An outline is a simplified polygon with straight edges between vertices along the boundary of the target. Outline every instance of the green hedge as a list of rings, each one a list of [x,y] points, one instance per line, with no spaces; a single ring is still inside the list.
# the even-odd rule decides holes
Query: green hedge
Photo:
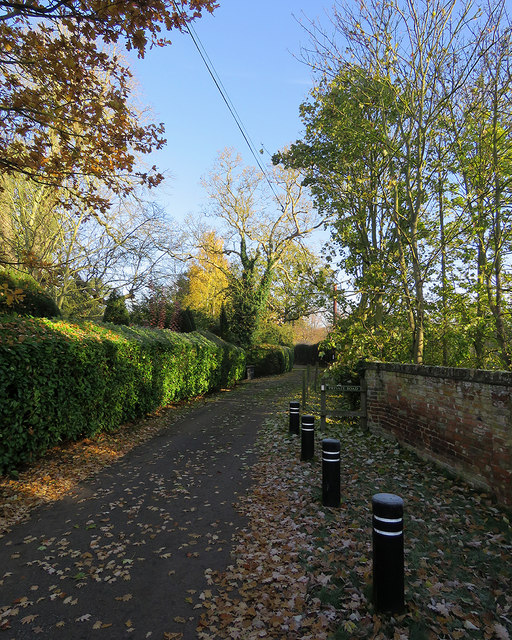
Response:
[[[296,363],[302,365],[315,365],[318,360],[318,343],[313,345],[300,343],[295,345],[294,350],[294,358]]]
[[[200,333],[178,334],[167,330],[101,325],[85,322],[74,324],[43,319],[0,316],[0,473],[13,468],[26,461],[33,459],[57,443],[114,429],[124,422],[130,421],[171,402],[231,385],[245,374],[245,352],[237,347]]]
[[[17,314],[25,316],[42,317],[52,318],[61,316],[61,313],[55,302],[50,296],[33,277],[25,273],[15,271],[11,269],[0,269],[0,314]],[[12,291],[19,290],[21,295],[18,295],[15,300],[8,304],[6,295],[1,293],[5,288]]]
[[[256,377],[283,373],[291,370],[294,363],[294,352],[293,348],[277,345],[271,345],[266,344],[253,347],[247,351],[247,364],[254,365]]]

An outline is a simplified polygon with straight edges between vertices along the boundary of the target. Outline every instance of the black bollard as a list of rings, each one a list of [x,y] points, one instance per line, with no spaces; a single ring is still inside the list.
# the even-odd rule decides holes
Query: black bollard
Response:
[[[290,401],[289,406],[289,433],[294,434],[299,434],[300,416],[300,401]]]
[[[401,612],[404,608],[404,548],[403,525],[403,499],[396,495],[385,493],[374,494],[372,499],[373,521],[373,600],[376,611]]]
[[[305,461],[313,459],[314,454],[314,416],[310,415],[304,415],[301,420],[301,460]]]
[[[340,441],[335,439],[327,438],[322,440],[322,500],[323,506],[332,507],[339,507],[340,503]]]

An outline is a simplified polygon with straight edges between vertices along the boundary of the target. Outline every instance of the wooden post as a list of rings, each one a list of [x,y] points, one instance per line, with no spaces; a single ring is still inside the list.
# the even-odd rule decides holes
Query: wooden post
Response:
[[[367,410],[367,383],[365,378],[363,374],[360,380],[360,385],[361,389],[360,394],[360,415],[361,413],[360,421],[361,427],[363,431],[368,431]]]
[[[320,427],[321,431],[324,431],[326,426],[326,384],[325,380],[321,380],[321,394],[320,400],[321,400],[320,404],[321,406],[320,410],[321,418],[321,422]]]

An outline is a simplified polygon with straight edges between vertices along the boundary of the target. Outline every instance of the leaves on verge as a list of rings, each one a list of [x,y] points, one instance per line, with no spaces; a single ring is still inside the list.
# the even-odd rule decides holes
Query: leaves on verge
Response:
[[[284,419],[269,420],[259,436],[260,460],[253,470],[254,488],[238,505],[250,524],[237,535],[232,565],[224,572],[206,571],[209,588],[199,595],[204,611],[197,630],[200,640],[215,638],[322,640],[329,638],[372,638],[376,640],[447,637],[510,640],[512,629],[512,535],[507,516],[485,495],[473,492],[465,485],[447,478],[436,469],[389,442],[361,432],[358,427],[345,423],[329,423],[323,436],[340,438],[342,453],[342,504],[339,510],[321,506],[321,462],[300,463],[300,441],[290,438]],[[371,496],[379,492],[397,493],[405,499],[407,610],[400,617],[375,613],[371,598]]]

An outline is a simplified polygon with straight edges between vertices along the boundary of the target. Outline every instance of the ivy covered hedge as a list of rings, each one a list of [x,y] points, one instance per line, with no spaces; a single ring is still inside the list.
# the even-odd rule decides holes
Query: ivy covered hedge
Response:
[[[265,344],[252,347],[247,352],[247,365],[255,365],[255,377],[284,373],[292,369],[294,362],[294,352],[293,348],[280,345],[274,345]]]
[[[165,330],[102,325],[86,322],[75,324],[36,318],[0,316],[0,473],[40,455],[50,447],[60,442],[114,429],[124,422],[133,420],[159,407],[174,401],[231,385],[244,376],[246,359],[244,351],[215,337],[198,333],[180,334]]]

